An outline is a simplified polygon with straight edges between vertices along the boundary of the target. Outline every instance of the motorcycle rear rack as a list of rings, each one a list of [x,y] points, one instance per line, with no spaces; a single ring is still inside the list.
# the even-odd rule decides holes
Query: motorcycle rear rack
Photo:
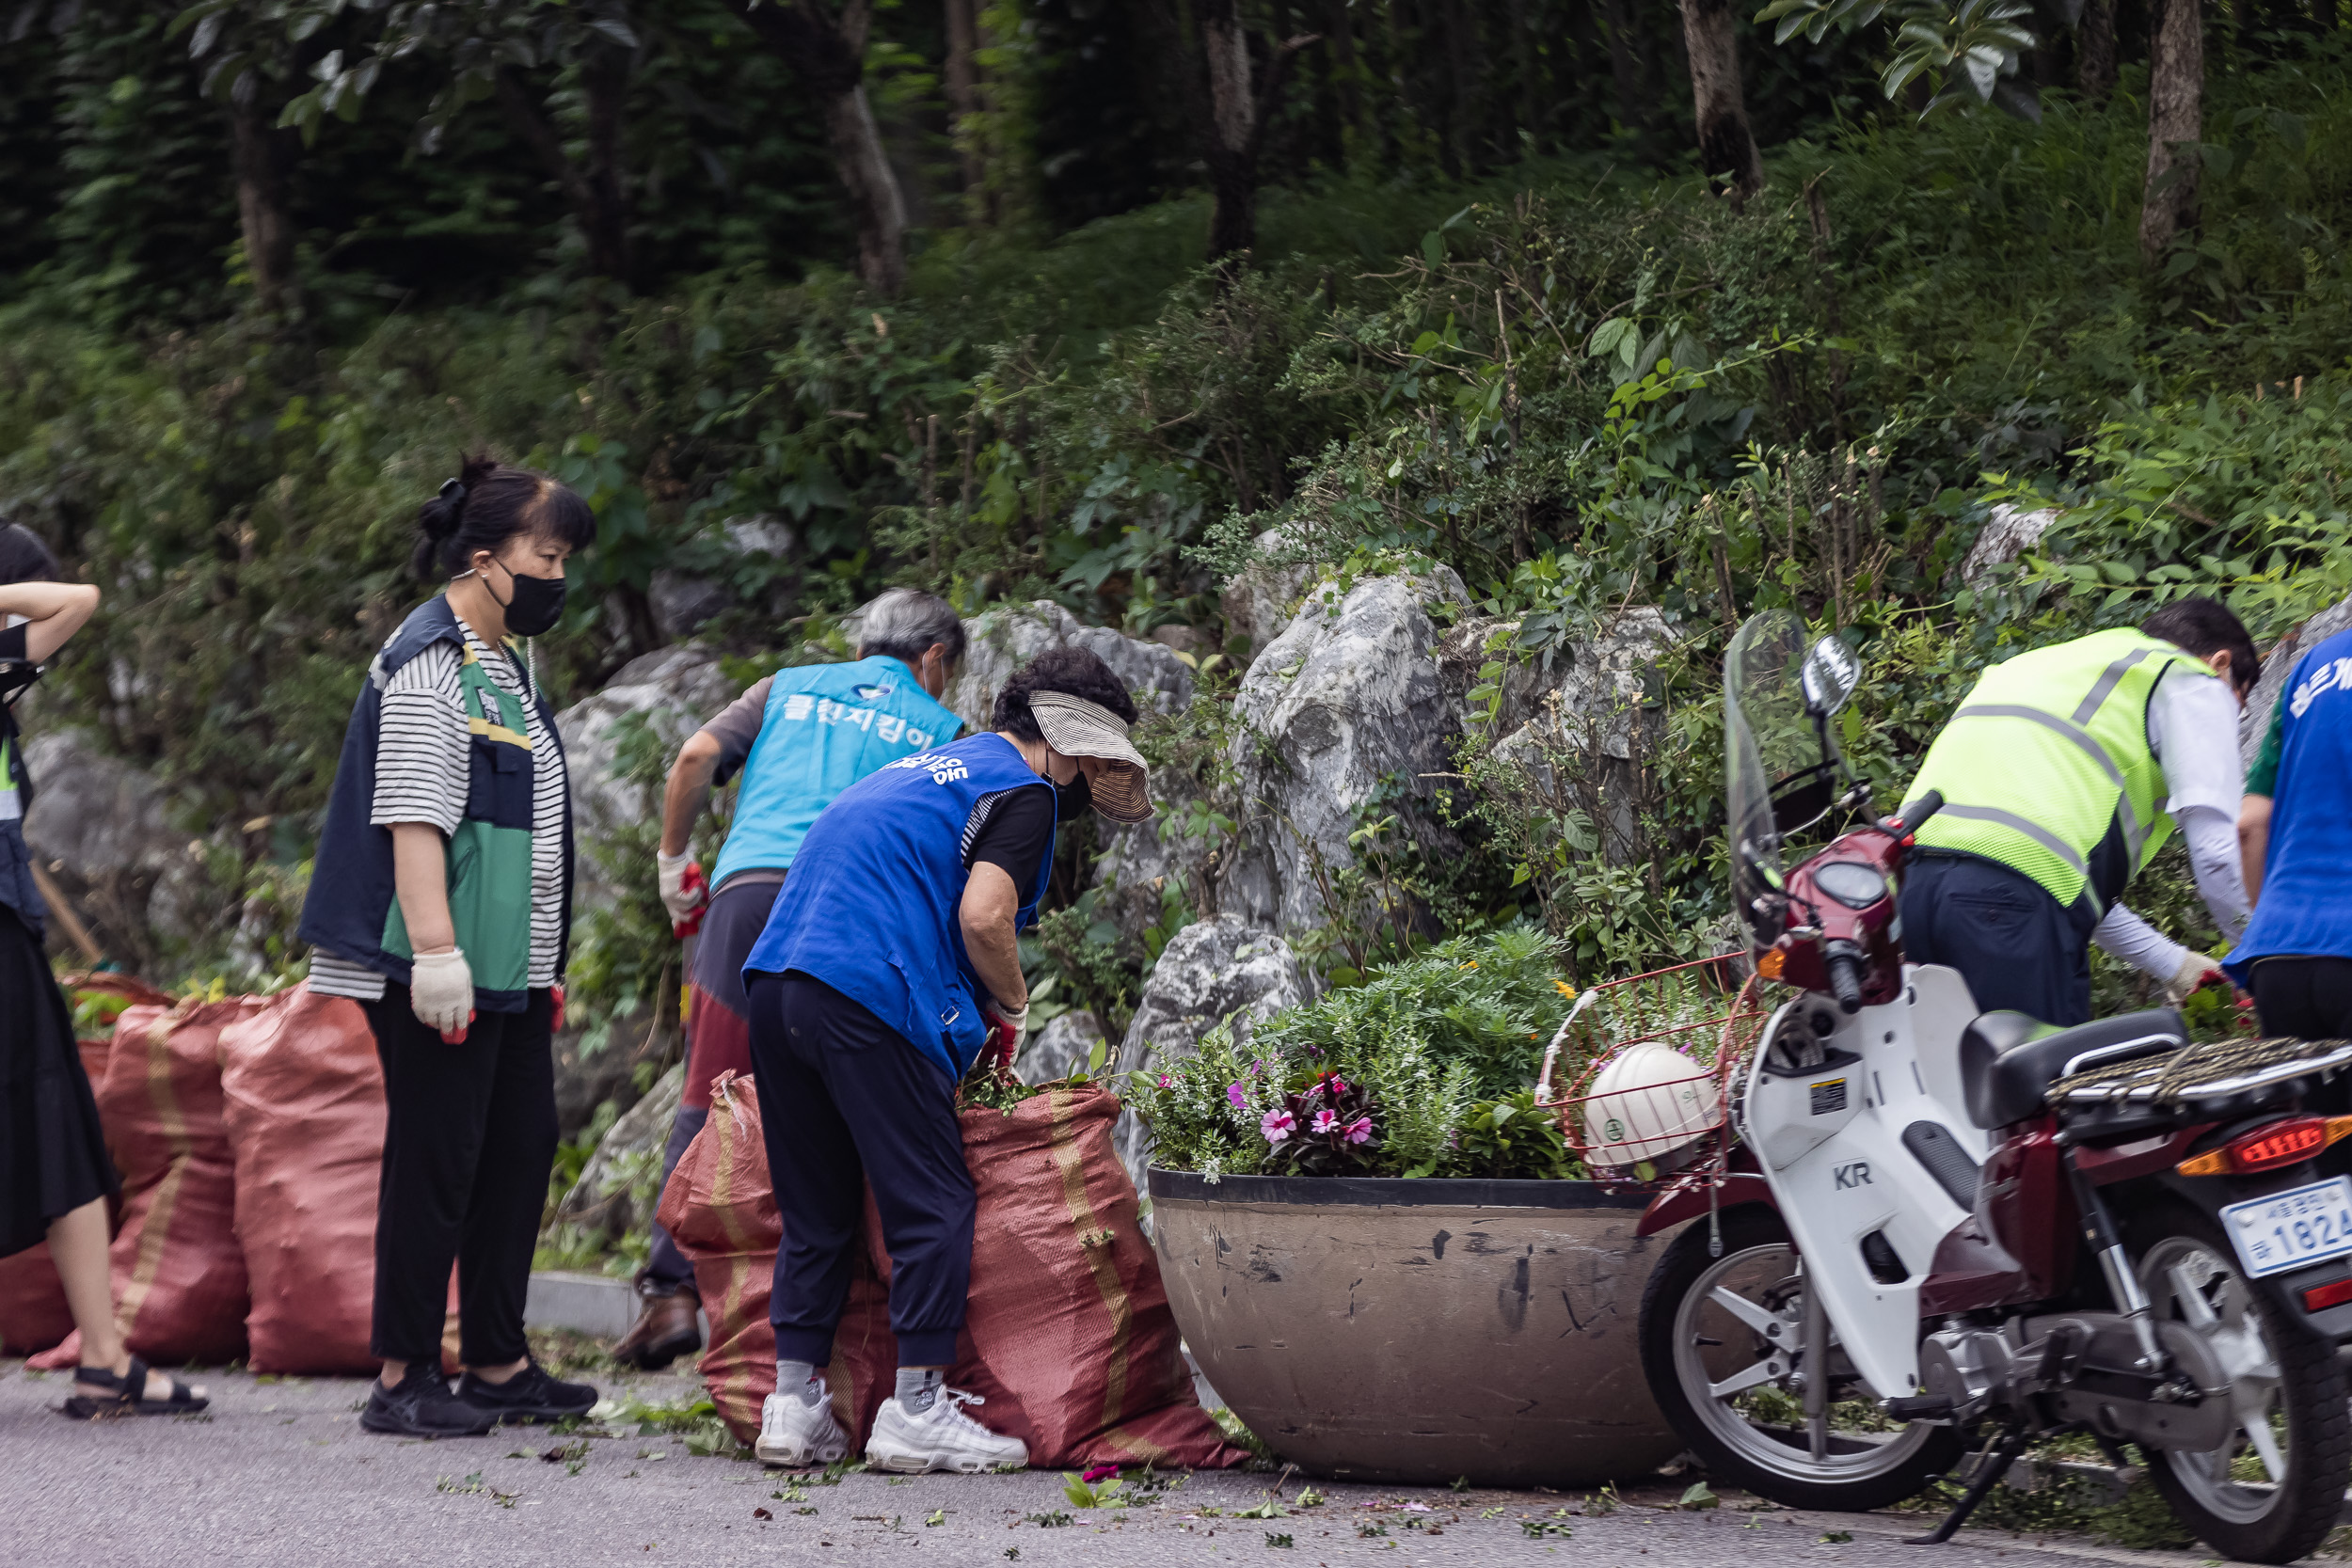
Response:
[[[2331,1072],[2352,1063],[2352,1040],[2311,1041],[2276,1037],[2191,1044],[2171,1052],[2086,1070],[2058,1080],[2047,1090],[2047,1101],[2062,1113],[2104,1107],[2111,1111],[2196,1107],[2201,1116],[2225,1102],[2282,1085],[2294,1080]]]

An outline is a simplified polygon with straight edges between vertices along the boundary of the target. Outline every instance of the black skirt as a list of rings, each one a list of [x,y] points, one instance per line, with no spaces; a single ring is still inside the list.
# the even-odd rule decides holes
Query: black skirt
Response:
[[[44,1240],[49,1223],[98,1197],[118,1196],[120,1180],[106,1151],[95,1099],[75,1045],[70,1007],[46,961],[40,941],[13,907],[0,902],[0,1258],[24,1250]]]

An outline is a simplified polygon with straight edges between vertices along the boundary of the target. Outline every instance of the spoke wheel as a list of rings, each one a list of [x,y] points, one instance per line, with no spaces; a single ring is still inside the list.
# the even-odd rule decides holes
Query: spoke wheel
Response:
[[[2158,1318],[2179,1323],[2204,1340],[2230,1379],[2231,1433],[2212,1451],[2149,1450],[2153,1478],[2183,1523],[2221,1554],[2241,1560],[2281,1563],[2305,1556],[2324,1539],[2336,1522],[2352,1461],[2352,1422],[2334,1347],[2278,1308],[2267,1294],[2246,1278],[2217,1224],[2202,1214],[2184,1208],[2163,1210],[2136,1248],[2138,1274]]]
[[[1803,1268],[1776,1214],[1750,1206],[1722,1215],[1723,1254],[1710,1257],[1708,1224],[1692,1225],[1668,1247],[1646,1289],[1641,1320],[1645,1366],[1654,1396],[1677,1430],[1718,1479],[1788,1506],[1854,1511],[1882,1507],[1910,1497],[1947,1467],[1957,1454],[1957,1438],[1947,1429],[1886,1422],[1830,1335],[1824,1346],[1808,1345]]]

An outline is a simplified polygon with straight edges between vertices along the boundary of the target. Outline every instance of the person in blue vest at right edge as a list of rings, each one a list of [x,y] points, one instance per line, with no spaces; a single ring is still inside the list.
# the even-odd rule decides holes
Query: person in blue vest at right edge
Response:
[[[1067,646],[1047,651],[1009,677],[994,702],[992,731],[896,761],[843,792],[811,828],[745,970],[756,1087],[782,1233],[771,1307],[779,1377],[755,1449],[764,1463],[791,1466],[840,1460],[850,1446],[818,1370],[830,1362],[869,1184],[891,1260],[890,1314],[899,1361],[895,1395],[882,1402],[865,1451],[869,1465],[901,1473],[1025,1466],[1027,1449],[964,1412],[979,1399],[943,1385],[966,1313],[976,1203],[953,1097],[986,1043],[1009,1053],[1025,1025],[1028,1001],[1015,933],[1034,920],[1051,872],[1056,823],[1090,807],[1113,823],[1139,823],[1152,816],[1147,767],[1127,735],[1137,711],[1125,687],[1093,653]]]
[[[2352,629],[2325,640],[2300,657],[2283,686],[2262,747],[2248,775],[2239,832],[2245,881],[2255,910],[2245,936],[2223,966],[2253,996],[2264,1034],[2312,1039],[2352,1037]],[[2344,1090],[2338,1086],[2328,1110],[2343,1111]],[[2352,1147],[2339,1144],[2329,1157],[2343,1163]]]
[[[956,738],[961,721],[939,701],[962,656],[967,636],[955,609],[941,597],[910,589],[894,589],[866,607],[855,661],[789,668],[755,684],[684,744],[668,775],[658,870],[662,901],[681,930],[701,925],[689,979],[687,1075],[661,1167],[665,1181],[707,1117],[711,1085],[724,1070],[750,1073],[748,1006],[739,974],[813,821],[848,786],[890,762]],[[642,1315],[612,1353],[622,1363],[655,1370],[699,1346],[698,1298],[691,1266],[657,1220],[647,1264],[637,1279]],[[714,788],[739,771],[737,803],[708,888],[688,852],[690,833]]]

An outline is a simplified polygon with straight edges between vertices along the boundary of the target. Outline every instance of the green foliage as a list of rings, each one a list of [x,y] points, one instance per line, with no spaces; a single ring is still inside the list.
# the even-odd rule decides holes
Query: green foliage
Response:
[[[1323,1174],[1553,1177],[1570,1169],[1555,1128],[1547,1138],[1530,1092],[1543,1046],[1568,1006],[1555,981],[1555,949],[1538,931],[1507,928],[1481,938],[1454,938],[1415,958],[1373,970],[1360,983],[1257,1023],[1246,1046],[1236,1046],[1230,1022],[1212,1031],[1194,1056],[1128,1079],[1130,1101],[1154,1136],[1154,1159],[1165,1166],[1217,1175],[1295,1169]],[[1302,1162],[1295,1150],[1307,1138],[1267,1139],[1267,1117],[1287,1112],[1303,1133],[1313,1130],[1294,1103],[1334,1075],[1353,1090],[1350,1112],[1371,1116],[1375,1136],[1359,1160]]]

